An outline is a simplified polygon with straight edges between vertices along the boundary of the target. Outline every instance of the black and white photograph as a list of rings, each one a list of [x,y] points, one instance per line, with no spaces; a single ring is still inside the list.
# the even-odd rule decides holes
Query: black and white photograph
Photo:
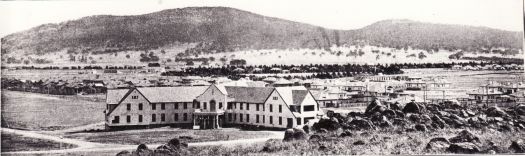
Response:
[[[178,156],[253,155],[513,155],[525,155],[525,93],[524,44],[525,6],[522,0],[248,0],[13,0],[0,2],[1,151],[0,155],[27,156]]]

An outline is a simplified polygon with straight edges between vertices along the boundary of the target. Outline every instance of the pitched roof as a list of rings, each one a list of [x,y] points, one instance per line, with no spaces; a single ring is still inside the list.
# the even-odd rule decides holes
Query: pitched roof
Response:
[[[291,87],[277,87],[276,89],[277,91],[281,96],[287,105],[293,105],[297,103],[294,103],[294,94],[294,90],[296,91],[295,93],[300,94],[295,96],[298,96],[295,98],[300,98],[303,93],[303,92],[300,91],[306,91],[306,93],[308,92],[306,88],[303,86],[295,86]],[[302,103],[302,98],[300,102]],[[297,92],[298,90],[300,92]],[[305,96],[307,95],[302,95]],[[304,100],[304,97],[303,98]]]
[[[308,93],[308,91],[306,90],[292,90],[293,102],[294,105],[301,105],[305,98]]]
[[[196,97],[202,94],[209,86],[186,86],[182,87],[151,87],[137,88],[151,103],[168,102],[189,102],[193,101]]]
[[[131,89],[109,89],[107,90],[107,94],[106,103],[109,104],[118,104],[121,100],[130,90]]]
[[[226,92],[227,90],[228,97],[233,98],[233,101],[239,102],[256,103],[264,103],[274,89],[275,88],[269,87],[252,87],[232,86],[225,86]]]

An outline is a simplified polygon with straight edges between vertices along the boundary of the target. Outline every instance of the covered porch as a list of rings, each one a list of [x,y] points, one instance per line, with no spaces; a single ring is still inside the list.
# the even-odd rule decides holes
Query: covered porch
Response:
[[[224,122],[224,113],[222,112],[197,112],[197,111],[193,113],[193,129],[219,129],[223,126]]]

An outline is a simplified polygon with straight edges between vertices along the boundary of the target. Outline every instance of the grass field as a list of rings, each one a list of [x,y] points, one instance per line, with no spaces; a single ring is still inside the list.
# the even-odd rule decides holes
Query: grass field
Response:
[[[271,134],[267,132],[251,131],[244,131],[236,129],[232,129],[228,128],[224,129],[206,130],[201,130],[161,128],[162,129],[134,130],[118,131],[108,132],[86,133],[77,133],[67,134],[63,137],[70,138],[79,139],[92,142],[106,143],[117,144],[122,144],[137,145],[142,143],[147,144],[160,144],[165,143],[171,139],[176,138],[183,136],[191,137],[193,139],[188,139],[184,141],[191,142],[218,141],[231,140],[243,139],[260,138],[265,137]]]
[[[87,97],[71,96],[62,96],[41,94],[33,93],[2,90],[1,95],[1,112],[2,119],[6,124],[1,126],[12,128],[35,130],[55,130],[90,124],[104,121],[104,114],[105,104],[102,95],[91,95]]]
[[[1,136],[1,140],[2,145],[1,146],[1,151],[3,152],[18,151],[35,151],[48,150],[65,149],[77,147],[74,145],[54,142],[52,141],[39,139],[24,137],[20,135],[6,133],[2,133]]]
[[[318,142],[298,141],[286,142],[276,141],[264,144],[258,144],[246,146],[226,147],[221,146],[203,147],[189,147],[187,155],[220,155],[224,154],[235,155],[322,155],[390,155],[394,154],[398,155],[419,154],[450,154],[446,150],[430,151],[425,151],[425,148],[430,139],[437,137],[451,138],[461,131],[458,129],[444,129],[432,132],[402,132],[391,129],[379,131],[367,131],[368,135],[362,135],[363,132],[353,132],[354,136],[342,138],[337,137],[337,132],[327,134],[327,138]],[[496,145],[503,148],[503,150],[510,146],[511,141],[525,137],[525,132],[509,132],[503,133],[495,131],[486,130],[469,130],[479,137],[483,145],[487,145],[491,141]],[[353,145],[357,140],[363,141],[365,145]],[[263,151],[264,146],[268,147],[268,151]]]

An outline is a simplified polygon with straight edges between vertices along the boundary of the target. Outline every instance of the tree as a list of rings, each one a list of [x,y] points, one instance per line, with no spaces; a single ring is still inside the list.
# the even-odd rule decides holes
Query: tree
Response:
[[[186,62],[186,65],[191,66],[195,65],[194,64],[194,62],[190,60]]]

